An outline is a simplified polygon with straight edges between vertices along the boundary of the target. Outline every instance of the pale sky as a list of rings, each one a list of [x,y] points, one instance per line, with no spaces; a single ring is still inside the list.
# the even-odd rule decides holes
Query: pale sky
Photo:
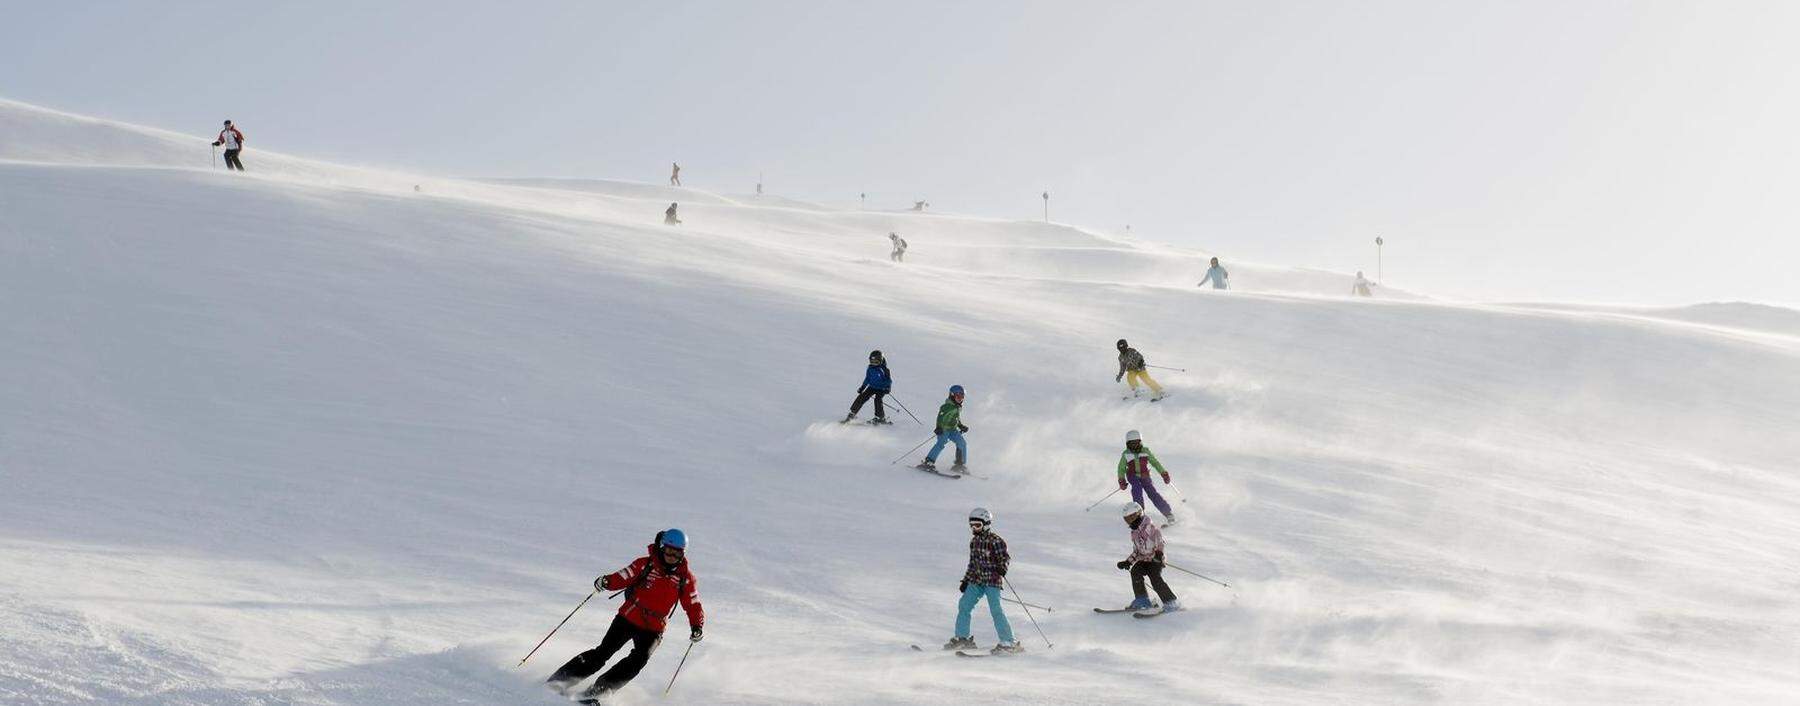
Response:
[[[237,120],[257,147],[340,161],[469,176],[559,176],[661,181],[676,160],[689,186],[747,194],[762,172],[769,192],[844,206],[866,191],[872,208],[897,208],[923,197],[939,211],[1037,219],[1048,188],[1054,220],[1210,249],[1232,260],[1375,272],[1374,236],[1386,237],[1386,283],[1431,294],[1478,299],[1676,304],[1728,300],[1800,303],[1800,98],[1800,2],[963,2],[183,2],[4,2],[0,27],[0,97],[210,137],[224,117]]]

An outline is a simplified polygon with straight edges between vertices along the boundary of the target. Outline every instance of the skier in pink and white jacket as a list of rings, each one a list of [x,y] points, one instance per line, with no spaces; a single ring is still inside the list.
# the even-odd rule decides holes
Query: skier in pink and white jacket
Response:
[[[1140,611],[1148,610],[1154,607],[1147,594],[1145,583],[1146,577],[1162,601],[1162,612],[1172,612],[1180,609],[1177,597],[1162,578],[1164,541],[1161,533],[1155,522],[1145,517],[1144,507],[1137,502],[1129,502],[1122,509],[1123,520],[1131,529],[1133,551],[1128,558],[1117,563],[1117,568],[1130,571],[1134,600],[1129,609]]]

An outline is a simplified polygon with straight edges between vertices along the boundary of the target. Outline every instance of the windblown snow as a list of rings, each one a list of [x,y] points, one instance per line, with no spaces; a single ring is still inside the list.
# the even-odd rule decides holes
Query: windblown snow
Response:
[[[617,604],[591,601],[523,668],[515,664],[606,573],[638,556],[658,528],[684,527],[709,624],[671,691],[672,702],[718,704],[1792,703],[1800,699],[1800,327],[1792,310],[1732,304],[1667,311],[1443,302],[1381,289],[1376,300],[1348,298],[1351,274],[1227,262],[1234,291],[1195,288],[1211,254],[1059,225],[896,210],[844,210],[792,200],[599,180],[455,180],[332,165],[259,150],[264,138],[248,123],[247,175],[209,169],[209,134],[179,135],[0,101],[0,702],[8,704],[557,704],[537,682],[599,637]],[[1149,622],[1089,611],[1130,601],[1119,497],[1082,511],[1115,488],[1114,467],[1126,430],[1138,428],[1174,474],[1181,523],[1167,530],[1170,562],[1232,584],[1232,589],[1168,572],[1187,610]],[[1051,612],[1008,612],[1028,654],[1008,660],[960,660],[906,649],[948,639],[968,543],[966,512],[989,506],[1015,557],[1009,577],[1023,598]],[[872,348],[888,354],[900,403],[925,418],[953,382],[966,386],[971,462],[987,479],[944,480],[889,463],[930,433],[901,414],[895,427],[839,426]],[[1157,404],[1121,401],[1112,342],[1121,337],[1143,351],[1173,396]],[[618,703],[655,703],[686,645],[679,615],[668,640]],[[887,260],[890,230],[912,243],[905,264]],[[683,226],[660,224],[667,203],[680,201]],[[704,165],[690,156],[684,178],[705,186]],[[976,640],[995,639],[978,608]]]

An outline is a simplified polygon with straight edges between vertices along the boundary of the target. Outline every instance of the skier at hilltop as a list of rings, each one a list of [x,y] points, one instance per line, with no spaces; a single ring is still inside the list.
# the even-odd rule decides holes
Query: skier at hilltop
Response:
[[[660,643],[669,618],[677,603],[685,610],[690,628],[690,642],[700,642],[703,634],[704,612],[697,592],[695,579],[684,556],[688,545],[683,530],[672,528],[658,533],[647,554],[617,572],[599,577],[594,582],[595,591],[624,591],[625,599],[599,645],[576,656],[557,670],[546,682],[552,689],[567,695],[582,681],[602,668],[608,659],[628,642],[632,644],[632,650],[599,678],[583,695],[585,703],[592,703],[623,686],[638,674]]]
[[[1121,454],[1116,468],[1120,490],[1130,490],[1133,501],[1141,505],[1146,495],[1166,520],[1165,524],[1175,524],[1176,520],[1169,504],[1156,489],[1149,470],[1153,465],[1165,484],[1172,483],[1169,473],[1147,446],[1143,445],[1140,432],[1136,430],[1129,430],[1126,435],[1126,448]]]
[[[672,170],[670,178],[670,185],[675,186],[681,186],[680,174],[681,168],[678,163],[672,163]]]
[[[924,212],[929,206],[928,202],[921,200],[917,200],[911,210],[917,212]]]
[[[946,445],[953,442],[956,446],[955,459],[951,472],[966,473],[967,448],[963,435],[970,428],[960,423],[960,413],[966,393],[960,384],[950,386],[946,400],[941,406],[936,420],[934,432],[936,441],[923,461],[915,468],[936,472],[935,461]]]
[[[1122,511],[1124,521],[1131,530],[1133,549],[1131,555],[1115,564],[1119,570],[1129,570],[1134,598],[1128,609],[1135,611],[1145,611],[1155,607],[1149,598],[1145,585],[1146,578],[1155,590],[1162,603],[1161,612],[1173,612],[1180,609],[1177,597],[1163,579],[1161,574],[1164,564],[1164,540],[1156,524],[1145,517],[1144,508],[1139,502],[1126,503]]]
[[[968,566],[958,588],[961,593],[955,625],[955,634],[944,646],[945,650],[978,649],[972,635],[971,618],[975,604],[985,598],[995,625],[997,644],[990,652],[997,655],[1024,652],[1022,646],[1015,640],[1001,603],[1001,590],[1010,560],[1006,541],[991,530],[993,516],[986,508],[977,507],[969,513],[968,519],[972,534]]]
[[[892,377],[881,350],[870,351],[864,381],[859,388],[847,415],[841,423],[848,423],[855,418],[864,404],[873,397],[875,414],[870,424],[881,425],[893,424],[885,417],[884,398],[891,391]]]
[[[890,255],[891,262],[902,262],[908,246],[907,242],[896,233],[890,232],[889,237],[893,249]]]
[[[1219,290],[1229,289],[1229,272],[1221,266],[1217,257],[1213,257],[1210,261],[1210,266],[1201,282],[1196,285],[1203,287],[1210,281],[1214,289]]]
[[[1159,401],[1165,396],[1160,385],[1149,376],[1145,359],[1136,349],[1129,347],[1126,339],[1119,339],[1116,344],[1118,352],[1119,370],[1114,382],[1125,380],[1131,388],[1134,397],[1139,396],[1138,386],[1140,380],[1149,386],[1153,393],[1152,402]]]
[[[245,171],[239,157],[244,143],[244,135],[233,124],[232,120],[224,120],[222,129],[212,146],[225,146],[224,157],[228,170]]]
[[[665,225],[679,225],[683,222],[678,219],[677,214],[678,203],[672,203],[665,212]]]
[[[1358,271],[1352,289],[1352,295],[1359,297],[1372,297],[1371,287],[1374,286],[1365,277],[1362,271]]]

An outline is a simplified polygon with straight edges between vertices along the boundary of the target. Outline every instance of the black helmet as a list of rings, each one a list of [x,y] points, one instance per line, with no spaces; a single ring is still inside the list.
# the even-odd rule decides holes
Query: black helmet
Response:
[[[1124,349],[1128,347],[1127,339],[1119,339],[1116,344],[1116,348],[1120,349]]]
[[[232,124],[232,120],[227,119],[223,121],[223,125],[225,126],[229,126]]]
[[[884,354],[879,350],[872,350],[869,355],[870,360],[882,359]]]

